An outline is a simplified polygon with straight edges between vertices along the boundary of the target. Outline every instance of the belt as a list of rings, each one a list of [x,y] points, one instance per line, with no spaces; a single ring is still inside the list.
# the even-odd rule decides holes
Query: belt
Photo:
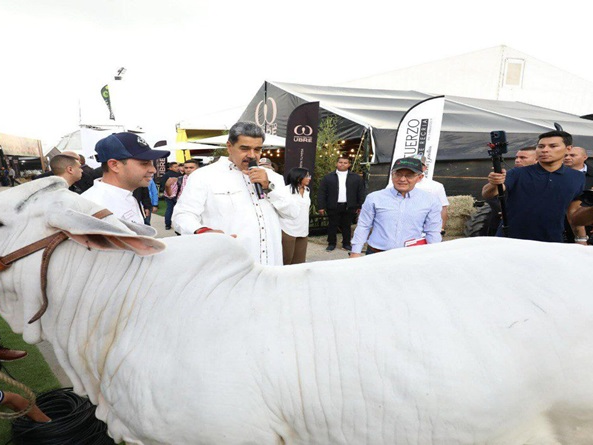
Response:
[[[367,244],[367,246],[368,250],[369,250],[375,253],[384,252],[384,250],[378,249],[371,246]]]

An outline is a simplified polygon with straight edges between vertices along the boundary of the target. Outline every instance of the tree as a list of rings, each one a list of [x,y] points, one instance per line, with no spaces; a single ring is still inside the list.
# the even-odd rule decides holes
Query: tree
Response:
[[[338,116],[331,115],[321,121],[318,131],[315,169],[311,183],[311,203],[312,201],[311,213],[316,215],[317,196],[319,185],[322,178],[336,168],[336,164],[341,152],[341,148],[337,134]]]

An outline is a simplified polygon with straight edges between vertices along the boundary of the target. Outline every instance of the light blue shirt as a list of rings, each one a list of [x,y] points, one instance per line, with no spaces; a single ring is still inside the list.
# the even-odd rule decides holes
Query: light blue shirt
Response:
[[[367,196],[360,213],[357,226],[352,241],[352,253],[361,253],[365,241],[374,248],[381,250],[387,250],[404,247],[404,243],[409,240],[421,238],[425,234],[427,243],[436,243],[442,240],[440,232],[442,225],[441,213],[442,205],[436,197],[429,192],[414,188],[404,196],[392,187],[371,193]]]
[[[157,207],[159,202],[158,199],[158,190],[155,183],[153,179],[151,179],[148,187],[150,200],[152,204],[153,207]]]

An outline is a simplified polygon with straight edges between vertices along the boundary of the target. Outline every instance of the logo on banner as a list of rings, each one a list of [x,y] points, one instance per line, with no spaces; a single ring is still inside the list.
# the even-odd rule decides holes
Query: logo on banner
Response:
[[[277,130],[277,123],[275,122],[277,117],[277,106],[276,102],[273,98],[269,98],[265,101],[260,101],[256,107],[255,112],[255,120],[256,124],[263,128],[267,133],[275,135]]]
[[[110,115],[109,119],[110,118],[111,120],[115,120],[115,118],[113,113],[110,98],[109,87],[110,86],[106,85],[104,86],[103,86],[101,90],[101,94],[108,108]]]
[[[166,158],[160,158],[156,160],[155,161],[155,167],[156,169],[155,180],[162,177],[165,174],[166,170]],[[155,181],[155,182],[159,183],[156,181]]]
[[[437,154],[442,123],[443,112],[445,101],[444,96],[436,96],[424,100],[411,107],[404,115],[401,119],[398,128],[391,161],[391,166],[398,159],[406,157],[419,156],[425,156],[427,169],[424,175],[431,180],[434,169],[434,161]],[[387,187],[391,186],[391,179],[387,177]]]
[[[312,133],[313,135],[313,128],[308,125],[297,125],[293,130],[294,135],[293,138],[294,142],[307,142],[309,143],[313,142]]]
[[[416,155],[423,155],[425,154],[429,123],[429,119],[412,119],[407,123],[404,147],[404,157],[410,157]]]

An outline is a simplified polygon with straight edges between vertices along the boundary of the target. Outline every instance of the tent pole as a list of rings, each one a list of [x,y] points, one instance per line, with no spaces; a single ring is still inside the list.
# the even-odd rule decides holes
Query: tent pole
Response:
[[[267,107],[267,81],[264,81],[264,103],[263,107],[265,111]],[[268,134],[268,127],[267,129],[268,123],[267,125],[266,117],[267,113],[264,113],[264,133]]]
[[[370,173],[370,163],[369,159],[370,149],[370,132],[367,127],[363,133],[364,163],[365,167],[363,171],[363,178],[365,189],[368,189]]]

